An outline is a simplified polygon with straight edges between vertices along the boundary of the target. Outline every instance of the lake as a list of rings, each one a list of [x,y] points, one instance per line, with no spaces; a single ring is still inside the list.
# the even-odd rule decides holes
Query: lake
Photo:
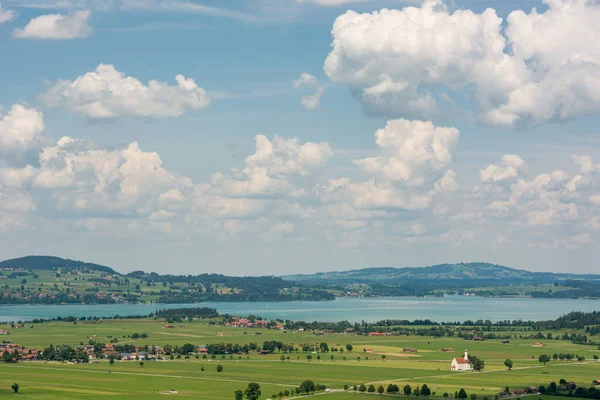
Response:
[[[252,314],[268,319],[277,318],[303,321],[336,321],[347,320],[351,322],[373,322],[384,319],[404,319],[408,320],[425,319],[442,322],[488,319],[493,321],[504,320],[545,320],[554,319],[571,311],[583,311],[588,312],[600,310],[600,300],[571,299],[487,298],[464,296],[450,296],[441,298],[414,298],[410,297],[390,298],[339,298],[334,301],[312,302],[273,302],[239,303],[224,302],[189,304],[124,304],[102,305],[30,305],[0,306],[0,321],[12,321],[71,316],[80,317],[106,317],[118,315],[146,315],[158,309],[189,307],[207,307],[216,308],[218,312],[244,316]]]

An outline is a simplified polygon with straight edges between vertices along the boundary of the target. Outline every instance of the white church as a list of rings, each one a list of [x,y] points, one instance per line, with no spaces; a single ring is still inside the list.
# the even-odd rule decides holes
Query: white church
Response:
[[[472,371],[473,367],[471,362],[468,356],[468,354],[467,350],[465,350],[464,355],[464,357],[458,357],[453,359],[451,366],[451,370],[454,371]]]

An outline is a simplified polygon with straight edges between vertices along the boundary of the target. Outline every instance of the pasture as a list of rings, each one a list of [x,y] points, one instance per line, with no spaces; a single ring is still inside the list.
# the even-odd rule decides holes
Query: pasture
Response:
[[[502,344],[500,340],[477,342],[445,337],[399,336],[375,337],[346,334],[328,334],[317,336],[310,332],[289,332],[213,326],[204,321],[179,324],[174,329],[164,328],[161,320],[126,320],[80,321],[76,324],[63,322],[28,324],[18,330],[2,325],[12,333],[2,339],[27,347],[44,348],[51,344],[77,346],[88,343],[90,339],[105,343],[116,338],[119,344],[158,345],[208,344],[221,342],[242,344],[274,340],[296,345],[326,342],[329,347],[344,348],[348,344],[353,345],[353,351],[318,353],[291,352],[283,362],[279,353],[268,355],[230,355],[204,359],[200,358],[148,361],[142,366],[136,361],[116,361],[112,366],[105,360],[88,364],[75,364],[37,361],[14,364],[0,364],[0,397],[17,396],[24,399],[96,399],[109,397],[128,398],[159,397],[174,389],[179,397],[205,399],[234,399],[233,392],[246,387],[249,382],[259,382],[264,399],[283,391],[294,389],[303,381],[309,379],[333,389],[362,384],[412,386],[427,384],[436,398],[447,392],[452,396],[463,387],[468,393],[492,398],[505,387],[517,388],[545,385],[563,378],[588,388],[595,379],[600,379],[600,363],[593,360],[593,355],[600,353],[596,347],[577,345],[561,340],[546,340],[543,347],[534,347],[533,340],[511,339],[510,344]],[[472,354],[486,360],[483,372],[454,372],[449,369],[452,358],[461,355],[465,348]],[[553,361],[544,366],[537,361],[541,353],[571,353],[586,357],[586,361]],[[324,393],[323,400],[364,399],[372,395],[351,392]],[[510,371],[503,364],[506,358],[513,359],[514,369]],[[13,395],[10,386],[16,382],[21,386],[18,395]],[[402,353],[404,347],[419,349],[417,354]],[[144,339],[131,339],[134,333],[149,335]],[[441,348],[454,348],[453,353],[440,352]],[[216,372],[216,365],[223,365],[223,372]]]

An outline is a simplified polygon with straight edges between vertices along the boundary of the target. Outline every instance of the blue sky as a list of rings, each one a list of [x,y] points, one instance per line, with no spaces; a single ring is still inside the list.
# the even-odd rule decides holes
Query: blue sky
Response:
[[[504,1],[298,0],[227,1],[91,0],[3,0],[0,9],[0,250],[3,259],[30,254],[50,254],[102,263],[126,272],[137,269],[184,273],[219,272],[240,275],[284,274],[378,266],[414,266],[445,262],[484,261],[533,270],[592,272],[596,270],[600,198],[600,141],[597,130],[600,107],[600,30],[596,25],[600,7],[593,0]]]

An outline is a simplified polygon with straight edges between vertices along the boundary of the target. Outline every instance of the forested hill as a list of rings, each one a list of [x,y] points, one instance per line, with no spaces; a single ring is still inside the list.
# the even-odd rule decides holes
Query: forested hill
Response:
[[[109,267],[101,265],[57,257],[51,256],[26,256],[19,258],[6,260],[0,262],[0,269],[50,270],[53,270],[59,268],[66,271],[71,270],[93,270],[110,274],[117,274],[116,271]]]
[[[574,280],[600,280],[600,275],[588,274],[584,275],[525,271],[488,263],[459,263],[457,264],[444,264],[422,267],[388,268],[369,268],[347,271],[340,271],[314,274],[310,275],[295,275],[283,276],[282,279],[309,284],[334,285],[355,283],[376,284],[383,284],[387,285],[412,281],[422,281],[437,282],[441,281],[479,283],[487,282],[492,283],[496,282],[504,284],[530,282],[536,284],[550,283]]]
[[[84,303],[88,304],[126,302],[189,303],[218,301],[238,301],[243,302],[262,301],[333,300],[336,296],[329,291],[290,282],[277,277],[268,276],[258,277],[231,277],[218,274],[184,275],[162,275],[152,272],[137,271],[127,274],[121,274],[111,268],[96,264],[48,256],[29,256],[0,262],[0,304],[43,304]]]

